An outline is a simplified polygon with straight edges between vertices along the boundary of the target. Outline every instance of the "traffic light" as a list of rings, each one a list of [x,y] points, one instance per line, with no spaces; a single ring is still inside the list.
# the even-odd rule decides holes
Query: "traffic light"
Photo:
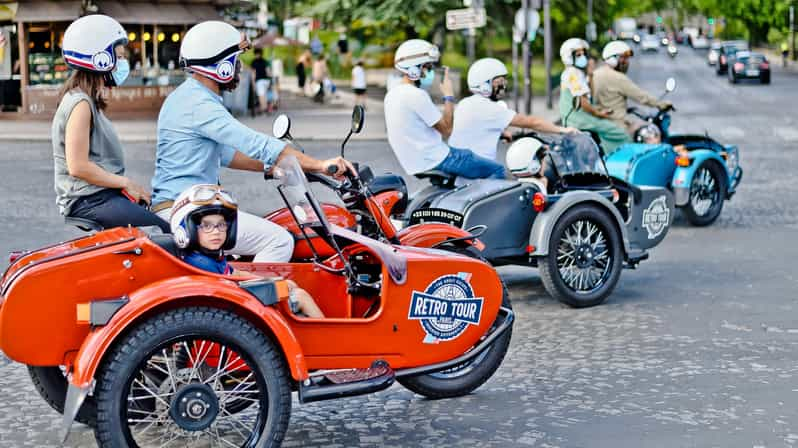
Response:
[[[714,25],[715,20],[713,20],[715,19],[711,17],[707,19],[707,21],[709,25]]]
[[[656,21],[659,25],[660,24],[664,21],[663,20],[661,16],[657,16]]]

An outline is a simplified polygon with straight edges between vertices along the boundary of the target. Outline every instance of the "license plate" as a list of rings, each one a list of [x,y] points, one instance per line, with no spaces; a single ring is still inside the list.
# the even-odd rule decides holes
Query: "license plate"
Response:
[[[746,76],[755,77],[755,76],[759,76],[759,70],[746,70]]]
[[[426,222],[432,222],[447,223],[454,226],[459,227],[462,225],[463,219],[463,215],[459,213],[444,209],[431,208],[427,209],[416,210],[412,213],[409,221],[409,225],[419,224]]]

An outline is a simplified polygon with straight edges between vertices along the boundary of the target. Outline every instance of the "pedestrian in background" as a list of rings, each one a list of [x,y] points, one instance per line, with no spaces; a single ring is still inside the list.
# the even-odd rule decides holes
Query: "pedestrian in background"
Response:
[[[271,112],[271,104],[268,97],[268,92],[271,87],[271,81],[270,66],[269,62],[264,59],[262,49],[256,48],[254,51],[254,58],[251,64],[251,68],[254,70],[255,88],[259,102],[258,109],[258,113]]]
[[[325,86],[325,82],[328,76],[328,69],[325,55],[321,54],[313,64],[312,73],[313,88],[316,90],[313,98],[315,102],[322,103],[324,102]]]
[[[366,95],[367,83],[366,74],[364,69],[362,60],[357,60],[352,70],[352,79],[351,84],[355,97],[355,104],[365,108],[366,104]]]
[[[305,50],[300,56],[297,61],[296,70],[297,77],[298,81],[298,86],[304,93],[306,90],[306,73],[307,69],[310,65],[311,61],[311,54],[309,50]]]
[[[783,67],[787,68],[787,63],[789,52],[789,46],[786,41],[781,44],[781,49],[782,57]]]

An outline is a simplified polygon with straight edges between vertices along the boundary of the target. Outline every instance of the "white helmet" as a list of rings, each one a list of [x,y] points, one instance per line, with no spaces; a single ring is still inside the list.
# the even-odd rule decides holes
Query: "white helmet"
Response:
[[[180,63],[181,67],[188,69],[220,83],[225,84],[234,80],[236,73],[236,68],[238,55],[249,47],[249,43],[235,27],[222,21],[205,21],[194,26],[186,33],[180,48]]]
[[[468,85],[471,92],[481,95],[485,97],[490,97],[493,93],[493,87],[492,83],[494,78],[502,76],[507,76],[508,72],[506,67],[500,60],[493,58],[483,58],[474,62],[468,70],[467,79]]]
[[[401,44],[396,51],[394,58],[395,68],[404,74],[408,76],[411,80],[415,81],[421,78],[423,64],[434,63],[439,60],[440,54],[438,47],[425,40],[419,39],[411,39]]]
[[[587,51],[589,48],[589,44],[585,40],[578,38],[569,38],[562,44],[559,51],[561,60],[565,66],[574,66],[574,60],[573,53],[580,49]]]
[[[602,52],[602,58],[606,63],[612,67],[617,67],[619,60],[619,56],[626,54],[633,56],[633,51],[629,45],[622,41],[610,41],[604,48]]]
[[[182,249],[192,249],[207,253],[199,244],[197,227],[203,216],[211,214],[220,214],[224,217],[228,227],[225,241],[220,250],[230,250],[235,246],[237,233],[237,203],[232,196],[218,185],[208,184],[200,184],[189,188],[179,195],[175,201],[171,211],[170,222],[171,232],[176,245]],[[209,254],[210,255],[220,255],[219,253]]]
[[[543,145],[538,139],[530,137],[524,137],[513,143],[508,149],[505,160],[507,167],[513,176],[518,177],[528,177],[536,175],[541,171],[541,163],[537,155],[538,152]]]
[[[95,14],[82,17],[71,23],[65,31],[62,44],[62,50],[65,62],[74,69],[100,73],[109,73],[115,68],[117,59],[114,48],[118,45],[124,45],[128,43],[127,33],[121,25],[114,19],[105,15]]]

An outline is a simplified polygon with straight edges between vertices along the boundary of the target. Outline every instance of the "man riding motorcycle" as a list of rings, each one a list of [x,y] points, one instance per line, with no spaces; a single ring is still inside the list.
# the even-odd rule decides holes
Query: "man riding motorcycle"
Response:
[[[591,93],[586,74],[588,63],[587,52],[590,44],[580,38],[570,38],[563,43],[560,49],[560,56],[565,68],[561,76],[561,89],[559,107],[561,117],[567,124],[582,130],[595,132],[600,137],[603,149],[608,154],[613,153],[620,145],[632,141],[624,128],[618,126],[608,119],[610,112],[602,109],[591,103]],[[580,108],[574,110],[574,100],[578,96]]]
[[[394,56],[395,68],[403,75],[401,81],[389,89],[384,100],[384,109],[388,141],[403,169],[412,175],[431,170],[436,170],[468,178],[506,178],[504,165],[475,154],[468,145],[463,148],[451,147],[443,139],[451,134],[455,99],[452,84],[446,68],[441,86],[444,103],[444,113],[435,106],[427,90],[433,83],[435,76],[433,65],[438,61],[440,54],[437,46],[420,39],[411,39],[400,45]]]
[[[606,64],[595,71],[593,76],[594,102],[600,107],[610,111],[609,119],[619,126],[626,129],[629,134],[633,135],[635,130],[646,123],[637,116],[627,113],[627,100],[631,99],[642,104],[664,110],[671,108],[672,104],[667,101],[661,101],[645,92],[626,76],[629,66],[629,60],[633,56],[633,52],[629,45],[621,41],[612,41],[605,46],[602,52],[602,58]]]
[[[554,124],[542,118],[530,115],[520,114],[509,108],[505,102],[500,100],[505,96],[508,71],[502,62],[494,58],[483,58],[473,63],[469,69],[467,77],[469,89],[474,94],[459,102],[454,111],[454,122],[452,134],[449,140],[449,145],[456,148],[468,147],[477,155],[495,161],[498,141],[507,127],[512,126],[531,129],[546,133],[579,132],[574,128],[565,128]]]
[[[341,176],[347,170],[354,172],[352,165],[340,157],[320,161],[294,149],[279,140],[253,130],[236,120],[222,104],[221,92],[234,90],[238,84],[241,66],[238,55],[247,49],[249,43],[235,27],[220,21],[207,21],[194,26],[186,34],[180,47],[180,64],[189,74],[188,78],[169,95],[163,105],[158,119],[155,175],[153,181],[152,210],[168,222],[174,202],[181,192],[196,184],[220,184],[219,173],[221,166],[246,171],[269,171],[284,156],[295,156],[305,171],[322,172],[334,165]],[[293,238],[285,229],[260,217],[239,210],[237,243],[230,253],[244,255],[253,255],[256,262],[288,262],[293,252]]]

